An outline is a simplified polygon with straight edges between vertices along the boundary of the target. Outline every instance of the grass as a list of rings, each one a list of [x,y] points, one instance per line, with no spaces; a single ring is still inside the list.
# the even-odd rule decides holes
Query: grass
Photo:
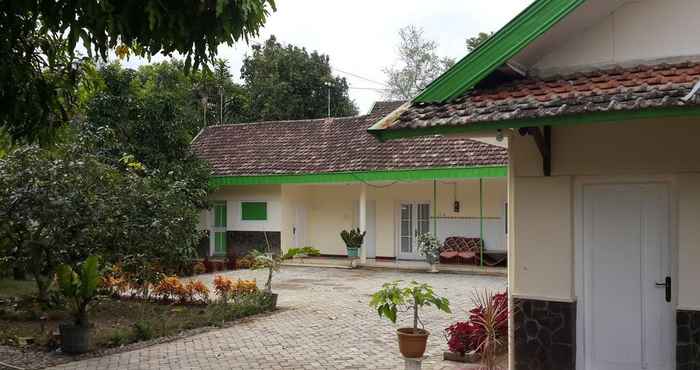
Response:
[[[252,295],[234,304],[213,303],[206,305],[191,305],[169,304],[133,299],[119,299],[103,296],[99,297],[89,313],[91,344],[91,351],[128,344],[160,337],[174,335],[185,330],[209,326],[218,326],[237,319],[267,311],[261,295]],[[22,346],[27,340],[40,348],[49,349],[55,348],[57,344],[52,334],[58,330],[59,324],[70,319],[65,310],[47,309],[33,299],[27,298],[0,303],[0,344]],[[9,295],[10,291],[20,295],[32,294],[33,290],[23,282],[17,284],[0,280],[2,294]],[[12,287],[7,292],[4,287]]]
[[[32,280],[22,280],[4,279],[0,279],[0,297],[8,298],[9,297],[15,297],[35,295],[36,293],[36,283]]]

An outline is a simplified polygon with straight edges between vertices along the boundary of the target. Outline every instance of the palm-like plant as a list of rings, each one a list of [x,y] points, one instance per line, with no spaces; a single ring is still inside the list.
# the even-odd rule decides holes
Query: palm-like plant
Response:
[[[496,368],[499,351],[507,344],[507,329],[508,311],[507,301],[503,301],[498,299],[494,299],[494,294],[485,288],[484,290],[474,290],[472,300],[473,305],[479,308],[480,314],[471,316],[472,323],[481,328],[483,334],[476,350],[482,357],[482,363],[487,369],[492,370]]]

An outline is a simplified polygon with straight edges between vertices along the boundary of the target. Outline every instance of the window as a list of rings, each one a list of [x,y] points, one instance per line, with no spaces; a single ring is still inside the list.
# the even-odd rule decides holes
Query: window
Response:
[[[220,203],[216,203],[214,206],[214,225],[212,226],[219,227],[226,227],[227,225],[227,218],[226,205],[225,201]]]
[[[226,242],[226,232],[220,232],[216,231],[218,232],[214,232],[214,254],[217,255],[225,255],[227,251],[225,250],[227,249]]]
[[[213,255],[225,255],[227,251],[227,206],[225,201],[221,202],[215,202],[213,205],[213,219],[211,244],[213,244]]]
[[[241,219],[245,221],[263,221],[267,220],[267,202],[241,202]]]

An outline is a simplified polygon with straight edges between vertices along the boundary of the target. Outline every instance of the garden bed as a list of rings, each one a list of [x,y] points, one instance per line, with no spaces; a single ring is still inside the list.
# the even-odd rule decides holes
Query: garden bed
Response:
[[[119,298],[99,296],[89,314],[91,344],[89,348],[91,352],[117,347],[161,337],[172,336],[184,331],[201,327],[222,326],[231,321],[271,310],[268,297],[263,293],[255,293],[239,299],[232,303],[186,304],[171,304],[140,299]],[[13,289],[13,295],[28,297],[22,298],[9,297],[3,290],[4,296],[0,296],[0,345],[29,348],[33,350],[50,351],[57,348],[58,340],[55,335],[59,324],[69,319],[68,313],[59,309],[47,309],[33,299],[29,298],[22,289]],[[31,290],[33,285],[0,281],[0,286],[21,286]]]

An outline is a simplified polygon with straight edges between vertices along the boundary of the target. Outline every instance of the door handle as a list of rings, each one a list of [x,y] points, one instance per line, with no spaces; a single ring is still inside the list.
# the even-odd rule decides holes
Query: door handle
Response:
[[[664,287],[665,289],[665,298],[666,302],[671,302],[672,294],[672,282],[671,277],[667,276],[663,282],[657,282],[654,284],[658,287]]]

